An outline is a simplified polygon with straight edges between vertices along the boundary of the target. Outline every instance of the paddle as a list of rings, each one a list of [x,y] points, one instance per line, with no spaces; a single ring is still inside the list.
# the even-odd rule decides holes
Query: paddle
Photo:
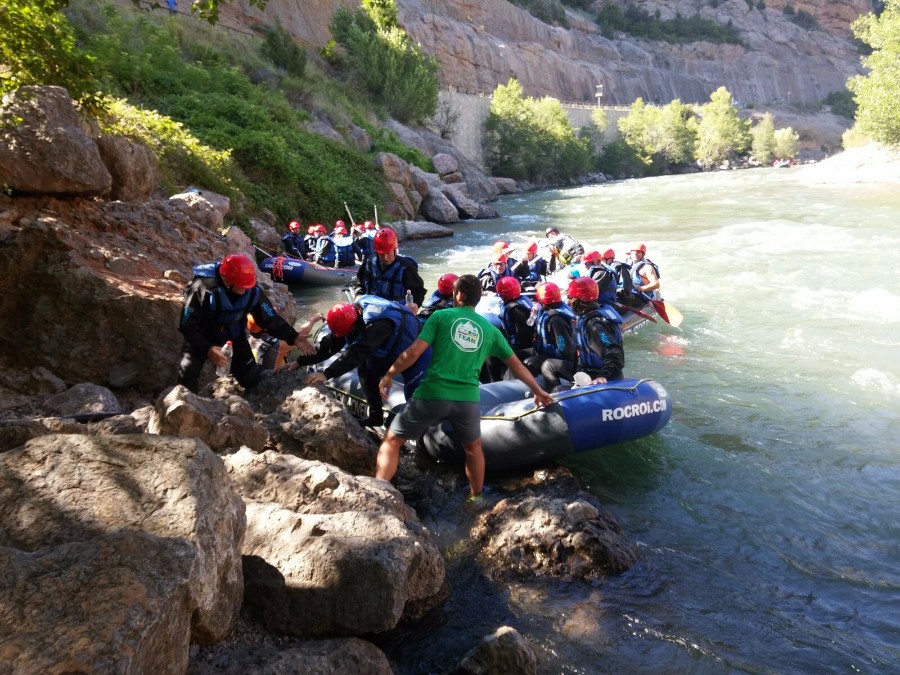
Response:
[[[639,310],[617,302],[614,302],[613,305],[619,310],[625,312],[631,312],[641,317],[649,320],[652,322],[657,323],[656,318],[650,315]]]
[[[376,229],[380,227],[378,219],[378,216],[377,205],[373,205],[374,207],[374,212]]]
[[[351,222],[351,227],[356,228],[357,227],[348,205],[346,201],[345,200],[344,205],[349,217]]]
[[[668,323],[676,328],[680,326],[683,321],[683,315],[675,306],[660,300],[654,300],[649,300],[659,315]]]

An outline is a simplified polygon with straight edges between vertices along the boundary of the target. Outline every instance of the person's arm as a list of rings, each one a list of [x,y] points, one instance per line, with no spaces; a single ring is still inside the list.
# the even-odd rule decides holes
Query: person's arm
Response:
[[[589,345],[592,350],[603,356],[604,365],[599,371],[592,383],[604,383],[611,378],[616,377],[621,373],[624,367],[624,349],[622,343],[616,341],[613,328],[604,321],[594,318],[589,327]]]
[[[277,313],[262,289],[259,289],[257,303],[250,309],[250,313],[257,324],[272,336],[291,344],[305,341],[299,339],[299,333]]]
[[[397,375],[403,372],[413,364],[430,345],[422,339],[417,338],[408,348],[401,353],[379,382],[379,391],[383,399],[387,399],[391,390],[393,379]]]
[[[208,292],[208,288],[202,279],[195,279],[191,284],[185,295],[184,302],[179,324],[179,330],[197,354],[208,354],[214,346],[206,337],[203,331],[205,317],[204,302]]]
[[[543,407],[552,405],[554,401],[551,395],[540,387],[534,377],[517,356],[512,355],[504,360],[510,371],[518,379],[528,386],[534,395],[535,407]]]
[[[652,292],[660,287],[660,282],[652,265],[646,263],[640,271],[641,277],[646,283],[637,287],[641,292]]]
[[[562,316],[556,315],[550,322],[549,329],[552,337],[563,361],[575,361],[577,355],[573,329],[569,320]]]

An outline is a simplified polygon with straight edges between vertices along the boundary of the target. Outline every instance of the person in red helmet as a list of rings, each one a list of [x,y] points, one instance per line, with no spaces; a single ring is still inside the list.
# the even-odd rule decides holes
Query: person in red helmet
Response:
[[[288,226],[288,232],[282,238],[282,243],[286,254],[292,257],[299,258],[303,258],[302,251],[303,245],[302,228],[299,222],[295,221],[291,221]]]
[[[356,420],[363,426],[381,426],[383,422],[382,400],[378,390],[378,382],[400,353],[412,344],[419,332],[419,323],[416,317],[404,304],[390,301],[374,295],[362,295],[352,303],[338,303],[329,310],[326,320],[331,333],[320,339],[314,354],[301,356],[291,368],[319,363],[340,352],[340,356],[321,372],[312,373],[304,379],[304,384],[319,384],[344,374],[356,367],[369,409],[368,416]],[[423,377],[432,353],[428,350],[403,371],[405,394],[410,399]]]
[[[652,261],[646,257],[646,245],[640,244],[629,251],[629,256],[632,260],[631,269],[633,287],[635,292],[644,294],[651,299],[661,299],[660,290],[660,276],[659,267]]]
[[[220,262],[197,265],[193,269],[193,278],[185,290],[179,328],[185,339],[178,368],[178,382],[196,393],[202,367],[208,359],[218,366],[226,366],[228,361],[220,348],[228,341],[232,341],[233,351],[231,373],[244,388],[251,388],[257,384],[263,369],[256,364],[246,334],[247,316],[251,315],[258,326],[274,337],[297,346],[303,351],[312,351],[311,345],[287,322],[276,313],[271,303],[256,282],[256,266],[248,256],[237,253],[228,255]]]
[[[536,284],[545,280],[548,273],[547,261],[538,254],[539,249],[539,245],[537,241],[532,241],[528,245],[522,258],[515,264],[511,266],[511,273],[526,287],[533,288]]]
[[[554,374],[573,382],[575,372],[582,371],[590,375],[592,384],[599,384],[622,378],[625,358],[621,328],[622,318],[614,308],[607,304],[602,304],[599,287],[591,277],[581,277],[570,282],[567,291],[568,300],[576,317],[575,334],[578,355],[576,364],[568,364]]]
[[[420,324],[424,324],[428,317],[436,311],[441,309],[445,309],[453,306],[453,290],[454,284],[459,275],[452,273],[448,273],[443,275],[438,279],[437,288],[424,303],[418,313]]]
[[[518,359],[498,329],[474,310],[481,297],[480,281],[474,275],[468,274],[458,278],[454,285],[454,307],[434,313],[427,321],[419,337],[392,364],[378,385],[382,397],[387,398],[391,390],[393,379],[429,349],[433,349],[433,357],[424,379],[401,413],[395,417],[378,451],[375,478],[387,481],[392,480],[398,470],[400,451],[406,439],[419,439],[428,428],[448,418],[452,424],[454,436],[464,447],[466,474],[470,486],[469,499],[476,503],[481,501],[485,470],[485,463],[481,440],[478,375],[486,357],[493,356],[504,359],[515,376],[527,385],[534,395],[534,404],[539,407],[551,405],[554,400],[538,384]]]
[[[344,222],[340,220],[336,222],[335,227],[330,237],[334,245],[335,259],[335,267],[343,268],[355,266],[355,244],[353,236],[348,231]]]
[[[305,260],[310,260],[314,259],[316,243],[318,238],[316,225],[310,225],[307,230],[307,232],[302,241],[302,246],[300,250],[302,258]]]
[[[355,240],[354,247],[356,258],[359,263],[363,264],[368,257],[375,254],[374,245],[374,238],[376,231],[374,224],[370,221],[366,221],[361,225],[361,230]]]
[[[499,327],[518,358],[523,361],[534,355],[535,326],[528,323],[533,304],[527,296],[522,295],[522,285],[513,275],[498,280],[495,290],[502,303],[498,313]],[[507,372],[504,361],[492,357],[487,360],[481,378],[483,382],[492,382],[502,380]]]
[[[413,304],[412,311],[417,312],[425,298],[425,286],[418,272],[418,264],[410,257],[397,254],[398,240],[395,230],[383,227],[375,231],[374,240],[374,255],[369,256],[360,267],[355,282],[350,289],[355,297],[365,294],[371,294],[393,301],[405,303],[407,291],[411,293]]]
[[[508,265],[509,259],[507,253],[495,253],[492,261],[490,265],[479,272],[478,277],[482,285],[483,292],[493,292],[499,280],[506,277],[513,277]]]
[[[604,255],[596,250],[591,250],[584,254],[582,261],[588,272],[589,277],[595,281],[599,290],[599,303],[611,305],[617,301],[616,292],[618,288],[618,276],[616,270],[605,262]]]
[[[534,300],[541,304],[536,320],[535,355],[526,359],[525,364],[533,374],[544,376],[544,388],[550,390],[559,384],[559,374],[568,371],[576,362],[576,346],[574,332],[574,325],[576,318],[570,307],[563,302],[560,287],[551,282],[543,282],[536,287]]]

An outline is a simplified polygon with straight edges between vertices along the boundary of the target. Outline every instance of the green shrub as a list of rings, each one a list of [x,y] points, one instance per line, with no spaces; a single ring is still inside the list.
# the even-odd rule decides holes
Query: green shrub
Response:
[[[262,54],[278,67],[284,68],[287,73],[297,78],[302,78],[305,72],[307,57],[305,51],[296,44],[290,34],[280,26],[265,29],[265,40],[262,47]]]
[[[686,43],[703,40],[718,43],[742,44],[739,34],[731,23],[723,26],[710,19],[703,18],[698,14],[687,18],[678,14],[673,19],[661,20],[658,12],[654,15],[634,4],[626,3],[624,10],[615,5],[606,3],[596,15],[596,22],[605,36],[609,37],[617,31],[652,40],[674,43]]]
[[[823,99],[822,103],[830,107],[831,112],[849,119],[854,119],[857,107],[852,94],[847,89],[839,91],[834,91],[830,93]]]
[[[434,174],[435,170],[432,160],[420,150],[406,145],[401,142],[393,132],[384,129],[380,129],[376,131],[373,141],[372,152],[375,153],[384,152],[396,155],[405,161],[418,167],[424,171]]]
[[[536,18],[550,25],[558,25],[562,27],[568,27],[568,23],[565,14],[564,3],[559,0],[510,0],[511,4],[521,7],[526,10]],[[574,2],[566,2],[566,4],[574,5]]]
[[[751,133],[752,138],[751,147],[751,152],[754,159],[761,164],[770,164],[776,157],[776,147],[774,121],[772,114],[767,112],[759,122],[752,128]]]

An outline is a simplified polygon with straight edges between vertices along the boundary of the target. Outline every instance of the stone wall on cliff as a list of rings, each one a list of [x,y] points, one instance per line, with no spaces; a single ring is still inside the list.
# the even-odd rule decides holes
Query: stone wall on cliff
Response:
[[[716,88],[724,85],[744,104],[802,103],[819,101],[830,92],[843,89],[848,77],[860,71],[859,57],[848,26],[858,15],[872,10],[870,0],[770,0],[762,10],[742,0],[725,0],[715,4],[694,0],[639,0],[635,3],[652,14],[659,10],[661,18],[699,15],[725,25],[731,22],[739,31],[745,46],[701,42],[679,45],[643,40],[621,34],[607,40],[588,15],[568,10],[569,29],[550,26],[504,0],[396,0],[401,22],[414,39],[439,60],[444,84],[476,91],[488,91],[516,76],[528,96],[552,96],[564,101],[594,102],[597,83],[604,83],[604,104],[628,105],[638,96],[649,102],[667,102],[676,98],[686,102],[704,102]],[[264,12],[250,6],[248,0],[238,0],[223,7],[222,22],[226,25],[245,28],[278,22],[303,43],[317,50],[329,41],[328,23],[336,7],[357,5],[349,0],[325,0],[315,3],[297,3],[286,0],[270,0]],[[801,27],[782,11],[787,4],[812,16],[818,26],[811,31]]]

